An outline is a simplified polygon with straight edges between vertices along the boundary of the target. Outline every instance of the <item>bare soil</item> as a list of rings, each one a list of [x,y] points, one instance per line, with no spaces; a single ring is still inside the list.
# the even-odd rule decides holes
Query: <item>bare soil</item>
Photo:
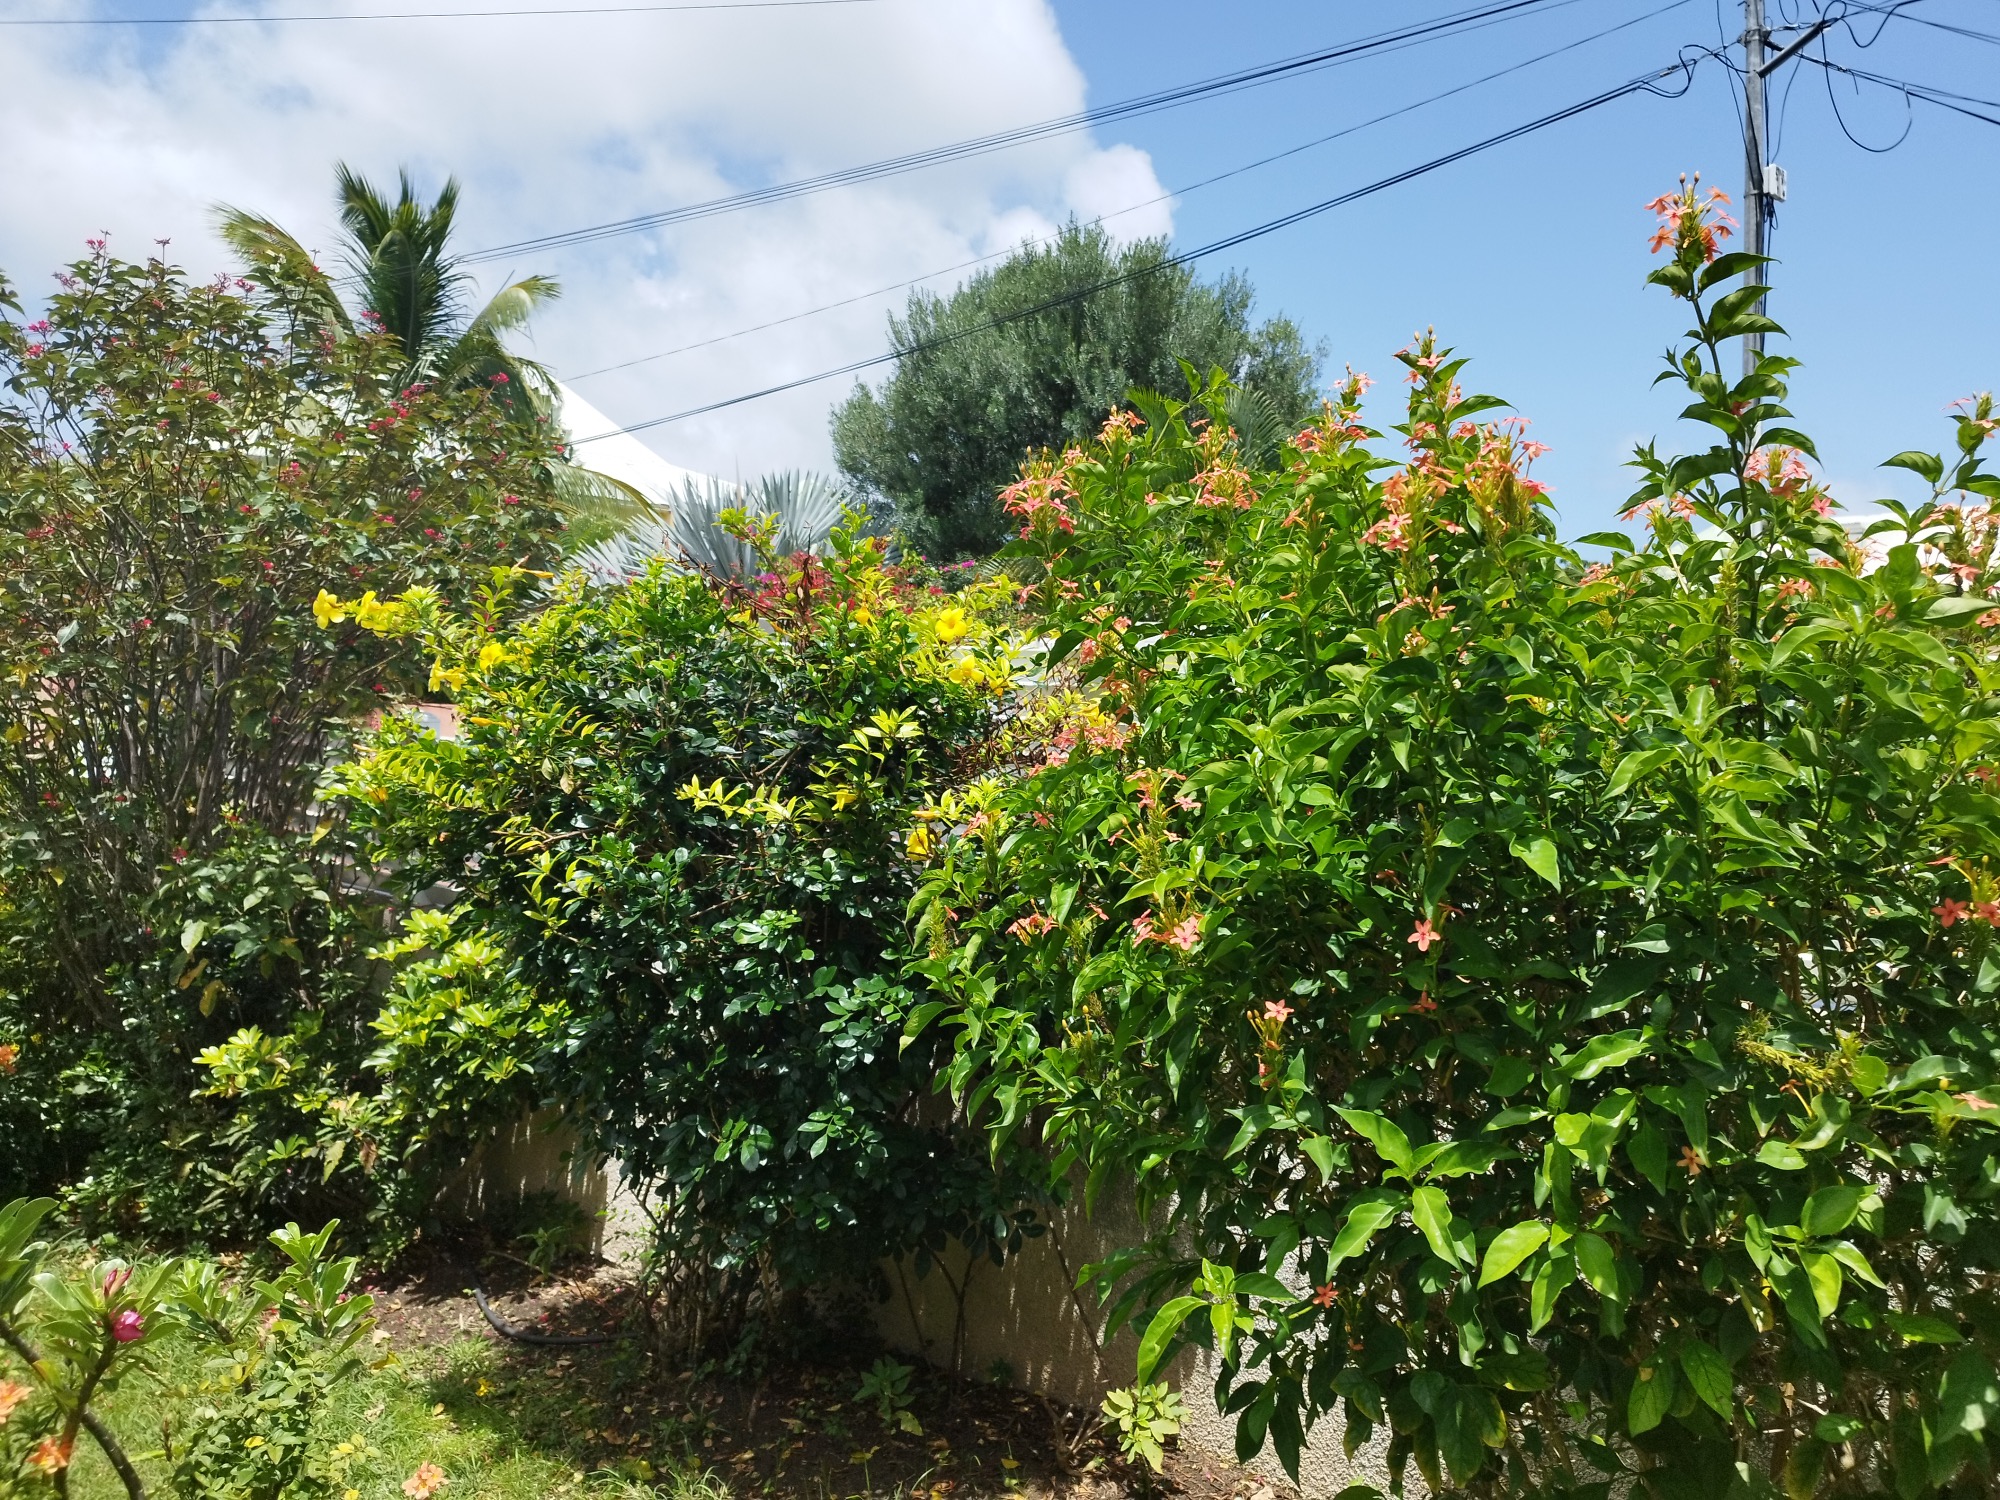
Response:
[[[862,1376],[885,1351],[862,1338],[844,1338],[738,1376],[715,1364],[673,1369],[648,1354],[636,1331],[634,1289],[618,1271],[601,1264],[572,1266],[546,1279],[510,1259],[489,1257],[475,1274],[472,1260],[440,1255],[373,1286],[386,1339],[408,1362],[433,1362],[435,1389],[455,1417],[489,1404],[505,1406],[525,1441],[564,1454],[579,1473],[614,1469],[643,1480],[676,1468],[705,1470],[737,1499],[832,1500],[858,1496],[937,1500],[1019,1496],[1026,1500],[1113,1500],[1126,1495],[1184,1500],[1277,1500],[1290,1492],[1281,1479],[1192,1449],[1170,1450],[1163,1476],[1126,1464],[1096,1415],[1021,1390],[949,1377],[920,1365],[912,1379],[914,1434],[884,1423],[873,1402],[856,1399]],[[505,1339],[488,1324],[470,1293],[477,1274],[500,1318],[523,1330],[559,1335],[614,1334],[613,1342],[565,1348]],[[492,1358],[473,1362],[446,1352],[470,1339],[492,1344]]]

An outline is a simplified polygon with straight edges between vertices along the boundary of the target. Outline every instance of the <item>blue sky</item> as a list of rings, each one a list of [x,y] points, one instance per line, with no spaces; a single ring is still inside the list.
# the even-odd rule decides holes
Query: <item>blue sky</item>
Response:
[[[852,4],[720,13],[348,22],[141,30],[9,28],[10,85],[0,92],[0,137],[10,142],[0,265],[34,300],[52,270],[102,228],[130,256],[169,236],[175,258],[200,275],[227,262],[211,226],[219,200],[269,213],[317,248],[332,249],[331,166],[342,159],[384,182],[406,165],[428,192],[452,172],[464,182],[462,245],[476,248],[686,203],[1016,126],[1459,10],[1470,0],[1114,4],[1093,0],[861,0]],[[481,295],[513,273],[555,272],[566,295],[537,321],[533,349],[619,423],[637,422],[827,369],[881,351],[897,285],[1111,210],[1113,229],[1198,245],[1464,145],[1735,36],[1741,9],[1711,0],[1558,0],[1529,18],[1098,130],[784,204],[479,268]],[[1630,487],[1622,466],[1635,440],[1674,435],[1675,400],[1648,385],[1681,320],[1665,295],[1646,286],[1647,201],[1692,169],[1736,195],[1741,176],[1738,118],[1727,71],[1706,60],[1682,99],[1631,98],[1204,262],[1249,273],[1265,312],[1283,311],[1395,396],[1393,351],[1427,325],[1473,357],[1468,383],[1512,400],[1553,450],[1540,466],[1571,535],[1605,526]],[[1943,442],[1945,404],[2000,379],[2000,316],[1992,289],[2000,128],[1835,81],[1846,131],[1881,155],[1847,139],[1819,68],[1795,63],[1779,86],[1779,154],[1792,186],[1777,229],[1774,312],[1803,360],[1794,403],[1837,493],[1857,508],[1907,478],[1875,467],[1898,448]],[[826,414],[848,385],[836,380],[648,431],[644,440],[677,464],[730,476],[830,463]],[[1832,60],[1975,95],[2000,94],[2000,47],[1897,18],[1865,49],[1842,28],[1828,42]],[[393,11],[410,0],[0,0],[0,16]],[[1256,171],[1162,202],[1165,193],[1565,47],[1562,54]],[[2000,0],[1915,0],[1909,16],[2000,33]],[[422,10],[504,9],[511,0],[423,0]],[[1771,0],[1774,24],[1810,13],[1803,0]]]
[[[1635,439],[1675,436],[1672,388],[1648,389],[1665,343],[1686,326],[1670,298],[1644,284],[1650,219],[1641,206],[1690,170],[1740,196],[1742,151],[1729,74],[1707,61],[1684,99],[1630,98],[1232,252],[1268,310],[1284,310],[1343,360],[1382,376],[1413,329],[1431,326],[1473,360],[1466,383],[1512,400],[1553,450],[1538,466],[1573,534],[1611,522],[1629,486],[1621,467]],[[1775,234],[1772,313],[1792,337],[1771,344],[1804,360],[1793,404],[1850,506],[1898,489],[1879,461],[1902,448],[1944,443],[1943,405],[2000,379],[2000,302],[1993,283],[2000,232],[2000,129],[1918,103],[1902,146],[1879,156],[1848,142],[1830,106],[1823,69],[1794,62],[1780,83],[1778,155],[1790,182]],[[1698,0],[1424,111],[1180,200],[1175,239],[1190,246],[1433,157],[1673,61],[1684,45],[1711,47],[1741,31],[1741,9]],[[1660,6],[1584,0],[1544,15],[1125,125],[1120,135],[1148,151],[1163,182],[1173,187],[1497,70]],[[1097,101],[1304,50],[1321,41],[1396,24],[1414,6],[1265,3],[1218,8],[1165,0],[1136,25],[1126,8],[1075,0],[1057,5],[1064,33]],[[1990,97],[2000,93],[2000,49],[1896,19],[1866,51],[1838,33],[1827,54],[1838,63]],[[1906,125],[1901,97],[1835,84],[1847,128],[1872,147],[1893,141]],[[1987,0],[1930,0],[1913,13],[2000,34],[2000,7]],[[1812,12],[1771,4],[1771,24]]]

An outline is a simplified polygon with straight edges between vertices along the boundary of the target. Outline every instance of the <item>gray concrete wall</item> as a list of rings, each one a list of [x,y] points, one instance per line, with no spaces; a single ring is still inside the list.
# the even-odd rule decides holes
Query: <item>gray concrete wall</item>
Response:
[[[996,1361],[1004,1361],[1018,1385],[1056,1399],[1094,1409],[1109,1390],[1134,1384],[1138,1333],[1128,1325],[1103,1347],[1098,1338],[1105,1321],[1091,1293],[1075,1289],[1076,1276],[1084,1267],[1145,1236],[1132,1193],[1108,1190],[1087,1216],[1079,1193],[1053,1215],[1048,1231],[998,1268],[983,1259],[967,1268],[962,1253],[920,1279],[908,1261],[884,1263],[893,1293],[878,1310],[877,1331],[892,1348],[972,1379],[984,1377]],[[1316,1431],[1302,1455],[1299,1487],[1305,1500],[1329,1500],[1351,1485],[1366,1482],[1387,1491],[1386,1431],[1348,1461],[1338,1421]],[[1187,1415],[1181,1443],[1234,1460],[1236,1420],[1219,1412],[1213,1397],[1216,1369],[1212,1356],[1188,1354],[1159,1376],[1180,1390]],[[1268,1444],[1252,1463],[1269,1477],[1280,1476],[1282,1470]],[[1411,1471],[1415,1493],[1423,1492],[1422,1481]]]
[[[1078,1192],[1052,1216],[1047,1230],[1000,1266],[956,1252],[921,1277],[909,1259],[883,1263],[891,1296],[876,1309],[876,1331],[890,1348],[966,1378],[983,1379],[1003,1363],[1012,1383],[1060,1401],[1094,1409],[1109,1390],[1134,1383],[1137,1335],[1129,1326],[1100,1348],[1104,1319],[1092,1296],[1074,1285],[1082,1268],[1145,1236],[1132,1192],[1112,1190],[1086,1215]],[[615,1262],[632,1264],[645,1247],[647,1224],[642,1205],[614,1162],[592,1161],[579,1150],[575,1134],[553,1114],[530,1117],[480,1147],[444,1196],[446,1209],[472,1216],[534,1192],[558,1193],[586,1207],[596,1227],[593,1250]],[[1304,1500],[1328,1500],[1353,1483],[1370,1483],[1387,1490],[1385,1432],[1351,1462],[1343,1455],[1339,1423],[1332,1422],[1315,1434],[1302,1457],[1300,1487]],[[1234,1421],[1215,1409],[1213,1363],[1186,1355],[1161,1376],[1180,1389],[1188,1416],[1181,1443],[1227,1458],[1235,1455]],[[1268,1447],[1252,1463],[1273,1479],[1283,1472]],[[1411,1471],[1413,1490],[1422,1493],[1422,1481]]]

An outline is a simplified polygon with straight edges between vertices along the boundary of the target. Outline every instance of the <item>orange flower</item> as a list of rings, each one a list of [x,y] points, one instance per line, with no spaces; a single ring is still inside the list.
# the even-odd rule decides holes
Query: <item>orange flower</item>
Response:
[[[51,1476],[67,1469],[71,1460],[71,1445],[52,1437],[44,1440],[31,1451],[27,1461],[29,1465]]]
[[[1328,1283],[1317,1287],[1311,1299],[1313,1303],[1322,1308],[1328,1308],[1332,1306],[1338,1297],[1338,1291],[1334,1284]]]
[[[5,1380],[0,1380],[0,1425],[4,1425],[10,1418],[14,1410],[32,1395],[32,1389],[25,1385]]]
[[[414,1500],[426,1500],[449,1482],[443,1470],[435,1464],[427,1461],[421,1465],[409,1479],[405,1480],[402,1486],[403,1492]]]
[[[11,1075],[16,1073],[20,1049],[17,1044],[0,1044],[0,1073]]]
[[[1951,898],[1947,898],[1931,910],[1938,916],[1941,927],[1948,928],[1968,915],[1970,908],[1963,902]]]

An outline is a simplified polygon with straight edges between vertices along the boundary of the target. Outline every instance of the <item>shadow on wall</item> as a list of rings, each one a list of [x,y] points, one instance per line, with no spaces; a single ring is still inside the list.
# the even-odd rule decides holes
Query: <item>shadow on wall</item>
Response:
[[[1104,1320],[1092,1294],[1075,1288],[1078,1271],[1145,1237],[1133,1194],[1111,1188],[1086,1215],[1078,1191],[1052,1215],[1047,1229],[999,1267],[956,1249],[919,1277],[910,1258],[883,1262],[890,1298],[876,1308],[876,1332],[890,1348],[967,1379],[997,1380],[1092,1411],[1108,1391],[1134,1381],[1138,1333],[1128,1325],[1103,1349],[1096,1338]],[[531,1116],[480,1146],[440,1199],[446,1214],[489,1218],[536,1193],[553,1193],[581,1205],[593,1224],[592,1251],[617,1264],[635,1265],[647,1242],[648,1219],[616,1162],[592,1161],[557,1113]],[[1387,1488],[1385,1430],[1351,1459],[1344,1456],[1338,1419],[1318,1428],[1302,1455],[1300,1489],[1306,1500],[1329,1500],[1356,1482]],[[1182,1443],[1218,1455],[1234,1455],[1234,1421],[1215,1410],[1213,1359],[1189,1352],[1159,1376],[1183,1392],[1186,1412]],[[1269,1447],[1252,1462],[1273,1477],[1280,1472]]]
[[[592,1227],[587,1250],[618,1264],[635,1264],[645,1247],[648,1221],[638,1197],[627,1184],[618,1163],[595,1158],[583,1149],[574,1131],[555,1110],[524,1117],[508,1129],[480,1143],[440,1196],[438,1208],[445,1217],[490,1222],[503,1218],[508,1210],[537,1194],[550,1194],[580,1206]]]

